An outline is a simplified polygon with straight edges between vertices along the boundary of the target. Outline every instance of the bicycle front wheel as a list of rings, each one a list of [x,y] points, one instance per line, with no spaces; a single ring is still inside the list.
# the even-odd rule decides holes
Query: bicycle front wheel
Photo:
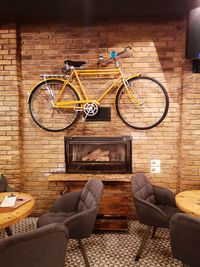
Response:
[[[123,84],[116,95],[116,109],[119,116],[125,124],[135,129],[144,130],[150,129],[157,126],[163,121],[167,114],[169,106],[169,98],[166,90],[162,84],[156,80],[152,78],[143,76],[138,77],[129,79],[128,82],[130,90],[132,94],[140,103],[140,105],[132,101],[125,88]]]
[[[56,79],[48,79],[50,80],[43,81],[37,85],[31,93],[29,100],[29,107],[30,113],[35,123],[40,127],[45,130],[53,132],[58,132],[66,129],[72,126],[78,118],[79,113],[75,109],[69,108],[54,108],[53,105],[56,97],[60,91],[64,84],[64,81]],[[66,85],[64,91],[63,95],[59,101],[72,101],[81,100],[76,92],[70,85]],[[78,108],[78,103],[77,106]]]

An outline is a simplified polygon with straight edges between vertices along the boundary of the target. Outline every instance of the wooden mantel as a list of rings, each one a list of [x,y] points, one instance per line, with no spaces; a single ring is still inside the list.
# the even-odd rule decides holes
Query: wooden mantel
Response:
[[[129,173],[131,174],[80,174],[58,173],[52,173],[47,176],[48,177],[48,181],[53,181],[57,182],[62,181],[86,181],[90,179],[95,179],[93,178],[99,179],[102,181],[115,182],[113,181],[126,182],[130,182],[133,174]]]

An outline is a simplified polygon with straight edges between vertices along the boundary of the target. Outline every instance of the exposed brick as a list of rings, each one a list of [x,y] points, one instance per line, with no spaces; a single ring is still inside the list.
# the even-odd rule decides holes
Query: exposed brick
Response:
[[[199,90],[200,74],[192,74],[191,61],[184,61],[185,45],[186,19],[181,20],[145,22],[139,21],[133,21],[118,23],[112,23],[106,22],[101,25],[86,27],[80,27],[58,23],[24,24],[17,30],[15,24],[9,24],[0,31],[0,145],[1,153],[0,162],[1,172],[5,173],[10,183],[24,191],[33,195],[36,200],[35,215],[47,211],[63,187],[63,183],[57,183],[53,185],[47,181],[47,174],[60,168],[64,170],[64,136],[113,136],[128,135],[133,137],[133,172],[144,172],[149,176],[152,182],[158,185],[169,187],[175,192],[185,189],[199,188],[200,184],[200,145],[199,137],[200,131],[200,95]],[[114,99],[114,91],[103,103],[112,106],[112,122],[86,123],[80,120],[72,129],[58,133],[51,133],[44,131],[35,125],[30,116],[27,103],[27,96],[31,91],[32,87],[40,80],[39,73],[59,73],[65,59],[83,60],[87,61],[87,68],[96,68],[97,58],[100,53],[107,59],[111,50],[120,51],[130,44],[133,48],[129,57],[122,58],[122,64],[126,75],[140,73],[156,78],[166,87],[170,97],[170,107],[168,115],[162,124],[153,129],[145,131],[137,131],[126,126],[117,116],[113,107]],[[84,78],[83,83],[87,86],[89,95],[95,98],[111,81],[107,79],[100,80],[90,79],[88,83]],[[161,159],[161,174],[150,174],[150,159]],[[130,215],[134,214],[133,204],[130,203]]]

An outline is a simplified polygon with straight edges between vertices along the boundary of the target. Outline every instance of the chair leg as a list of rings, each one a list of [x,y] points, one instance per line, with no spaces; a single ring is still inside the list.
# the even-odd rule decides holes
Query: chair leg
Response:
[[[147,226],[147,228],[144,234],[143,239],[139,248],[136,255],[135,260],[136,261],[138,261],[139,260],[141,255],[146,242],[149,237],[152,227],[153,226]]]
[[[155,236],[155,232],[156,234],[157,227],[154,226],[153,229],[152,238],[156,237]]]
[[[8,236],[12,236],[13,235],[12,231],[10,227],[6,227],[5,230]]]
[[[81,239],[78,239],[79,245],[80,248],[83,256],[86,267],[90,267],[90,266],[87,256],[85,249],[85,248]]]

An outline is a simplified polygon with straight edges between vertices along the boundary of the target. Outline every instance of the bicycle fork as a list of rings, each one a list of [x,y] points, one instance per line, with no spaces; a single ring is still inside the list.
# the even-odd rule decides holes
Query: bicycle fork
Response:
[[[47,86],[46,88],[48,92],[50,99],[50,101],[53,108],[54,106],[54,97],[53,92],[51,88]]]
[[[142,106],[144,103],[139,100],[130,90],[130,86],[127,80],[126,82],[126,86],[125,86],[131,101],[133,103],[137,104],[137,106]]]
[[[129,97],[132,103],[138,104],[137,105],[137,106],[141,106],[144,104],[139,100],[138,100],[136,96],[132,93],[130,89],[130,85],[128,81],[128,80],[125,79],[125,76],[121,68],[120,67],[119,63],[117,62],[118,63],[117,66],[120,72],[122,79],[122,81],[127,91]]]
[[[44,76],[45,83],[46,85],[46,89],[48,93],[50,100],[52,109],[54,106],[54,95],[52,90],[48,85],[46,81],[46,77]]]

